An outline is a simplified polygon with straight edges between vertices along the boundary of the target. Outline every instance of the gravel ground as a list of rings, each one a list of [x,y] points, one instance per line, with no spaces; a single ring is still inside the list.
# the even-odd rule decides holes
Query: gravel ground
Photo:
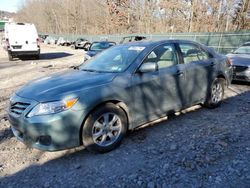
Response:
[[[8,63],[7,54],[0,48],[0,187],[118,187],[143,187],[154,188],[177,187],[250,187],[250,85],[245,83],[236,83],[227,88],[225,101],[220,108],[211,110],[196,106],[185,110],[173,116],[155,122],[129,133],[120,147],[112,152],[104,154],[93,154],[81,147],[69,150],[57,152],[44,152],[27,147],[17,140],[10,131],[10,125],[6,118],[5,112],[9,97],[14,91],[27,82],[33,79],[67,69],[71,66],[79,64],[82,59],[84,51],[71,49],[67,47],[42,46],[43,52],[41,60],[18,60]]]

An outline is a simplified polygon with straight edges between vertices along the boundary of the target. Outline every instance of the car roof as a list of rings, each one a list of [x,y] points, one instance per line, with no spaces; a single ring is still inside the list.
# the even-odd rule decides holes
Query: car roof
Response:
[[[94,43],[116,43],[112,41],[93,41],[95,42],[91,42]]]
[[[152,41],[149,40],[137,41],[136,41],[128,43],[121,44],[119,45],[126,46],[146,46],[144,47],[155,46],[160,45],[166,43],[189,43],[202,45],[194,41],[186,40],[173,39],[169,39],[169,40]]]

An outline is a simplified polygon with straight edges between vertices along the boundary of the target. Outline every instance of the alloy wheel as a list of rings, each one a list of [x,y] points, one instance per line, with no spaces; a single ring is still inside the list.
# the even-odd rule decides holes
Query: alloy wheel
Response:
[[[218,82],[214,84],[212,88],[212,102],[215,104],[219,103],[222,99],[223,93],[223,89],[220,83]]]
[[[114,143],[119,137],[121,133],[122,127],[121,118],[120,120],[119,116],[113,113],[104,113],[106,114],[102,114],[94,123],[92,130],[92,138],[95,144],[104,147],[108,146]]]

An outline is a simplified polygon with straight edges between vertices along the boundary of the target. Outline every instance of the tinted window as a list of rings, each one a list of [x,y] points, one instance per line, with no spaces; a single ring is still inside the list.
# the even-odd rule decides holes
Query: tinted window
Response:
[[[165,68],[170,67],[177,64],[177,60],[175,50],[173,46],[174,45],[169,44],[165,44],[157,47],[148,55],[144,61],[145,62],[154,62],[158,64],[159,69],[161,69]]]
[[[181,50],[183,57],[184,62],[185,64],[190,63],[196,61],[206,60],[209,59],[209,55],[204,51],[202,50],[198,47],[192,44],[180,44],[179,46]]]

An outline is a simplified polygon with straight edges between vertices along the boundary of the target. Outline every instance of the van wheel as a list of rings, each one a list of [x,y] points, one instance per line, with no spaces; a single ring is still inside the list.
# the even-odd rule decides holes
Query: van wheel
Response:
[[[89,151],[101,153],[109,152],[119,146],[126,133],[128,124],[126,115],[124,111],[120,108],[113,104],[109,103],[102,106],[91,113],[88,117],[83,127],[82,134],[82,140],[84,145]]]
[[[221,78],[216,78],[213,82],[211,86],[206,100],[204,104],[205,107],[211,108],[215,108],[221,105],[224,95],[225,79]]]
[[[13,56],[9,53],[8,52],[8,57],[9,61],[13,61]]]
[[[40,55],[35,55],[35,59],[38,60],[40,59]]]

